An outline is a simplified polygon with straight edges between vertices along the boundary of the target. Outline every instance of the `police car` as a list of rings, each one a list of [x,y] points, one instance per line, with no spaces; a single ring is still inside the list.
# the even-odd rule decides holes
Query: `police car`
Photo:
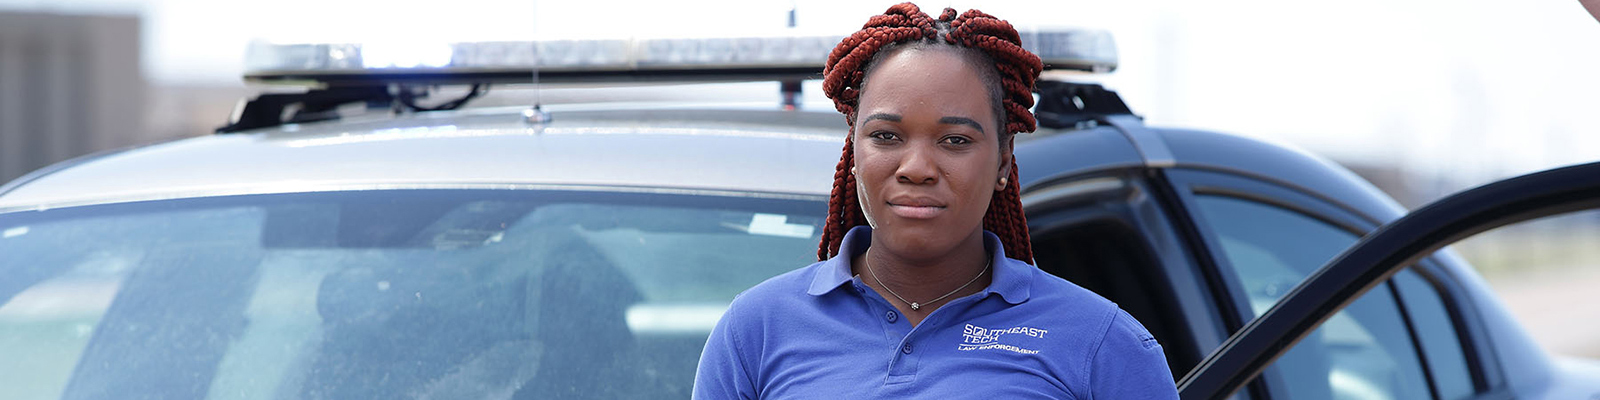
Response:
[[[84,157],[38,171],[0,187],[0,387],[10,399],[208,398],[212,399],[687,398],[704,337],[734,295],[757,282],[812,262],[846,125],[836,113],[780,105],[539,104],[502,108],[463,108],[491,86],[533,83],[778,80],[789,99],[840,37],[773,37],[464,43],[439,47],[348,44],[260,44],[251,49],[249,81],[308,83],[310,90],[266,93],[251,100],[215,135]],[[1184,399],[1368,399],[1589,398],[1600,395],[1600,363],[1547,356],[1514,323],[1471,267],[1442,247],[1477,232],[1519,221],[1600,206],[1600,163],[1530,174],[1470,190],[1409,213],[1349,171],[1305,152],[1227,134],[1146,126],[1114,92],[1089,84],[1045,80],[1039,86],[1041,132],[1019,136],[1015,150],[1038,266],[1118,302],[1161,340]],[[1054,68],[1102,72],[1116,68],[1116,55],[1103,31],[1028,31],[1023,39]],[[458,87],[461,97],[426,106],[438,86]]]

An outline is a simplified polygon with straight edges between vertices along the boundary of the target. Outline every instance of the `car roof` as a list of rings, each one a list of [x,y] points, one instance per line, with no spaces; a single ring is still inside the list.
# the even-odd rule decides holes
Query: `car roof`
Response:
[[[0,187],[0,211],[204,196],[338,190],[425,188],[630,188],[764,196],[819,198],[829,193],[846,126],[838,114],[743,108],[698,109],[661,107],[641,109],[615,106],[548,107],[553,119],[545,124],[529,124],[521,114],[525,107],[410,114],[282,126],[260,130],[179,140],[67,163]]]
[[[1211,171],[1244,176],[1300,191],[1366,217],[1379,224],[1399,218],[1406,210],[1370,183],[1338,164],[1292,146],[1237,135],[1196,130],[1138,127],[1154,133],[1147,136],[1132,135],[1117,126],[1100,125],[1084,129],[1060,131],[1045,129],[1033,135],[1020,136],[1015,148],[1023,194],[1072,177],[1122,170],[1164,167]],[[1169,159],[1153,160],[1145,152],[1155,147]]]
[[[1185,129],[1158,129],[1157,131],[1170,148],[1181,166],[1224,172],[1267,181],[1311,195],[1370,218],[1376,226],[1399,218],[1407,212],[1405,208],[1371,183],[1348,169],[1332,161],[1295,147],[1236,135]]]
[[[350,118],[337,121],[299,124],[180,140],[62,163],[0,187],[0,211],[190,197],[311,191],[426,188],[585,188],[681,190],[715,194],[821,198],[831,190],[833,173],[848,125],[835,111],[780,111],[768,105],[611,103],[549,106],[552,121],[532,125],[523,119],[524,106]],[[1397,218],[1404,210],[1363,179],[1333,163],[1299,149],[1240,136],[1194,130],[1147,128],[1156,135],[1139,138],[1115,126],[1101,125],[1085,129],[1051,130],[1020,136],[1015,149],[1023,191],[1076,175],[1152,167],[1141,148],[1160,147],[1170,154],[1170,167],[1215,170],[1267,180],[1318,196],[1381,222]]]

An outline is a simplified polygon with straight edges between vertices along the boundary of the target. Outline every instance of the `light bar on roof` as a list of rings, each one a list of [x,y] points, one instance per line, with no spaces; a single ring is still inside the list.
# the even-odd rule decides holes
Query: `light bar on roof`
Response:
[[[1076,30],[1031,30],[1019,31],[1023,47],[1041,57],[1047,70],[1073,70],[1097,73],[1106,73],[1115,70],[1118,65],[1118,55],[1112,35],[1108,31],[1100,30],[1078,29]]]
[[[332,85],[386,84],[403,82],[424,83],[530,83],[536,70],[541,82],[559,83],[621,81],[736,81],[819,78],[827,55],[843,36],[762,36],[735,38],[562,40],[507,42],[319,44],[291,44],[253,43],[247,53],[245,80],[261,82],[314,82]],[[1117,68],[1116,49],[1109,33],[1095,30],[1065,29],[1020,31],[1024,47],[1043,57],[1047,69],[1065,69],[1104,73]]]

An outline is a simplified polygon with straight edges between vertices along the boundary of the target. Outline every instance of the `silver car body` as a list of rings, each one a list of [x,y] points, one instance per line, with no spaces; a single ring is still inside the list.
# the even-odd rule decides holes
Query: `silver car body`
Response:
[[[828,193],[845,127],[838,115],[753,109],[710,110],[670,108],[622,111],[606,107],[554,106],[555,121],[538,125],[526,123],[517,109],[485,109],[445,113],[427,113],[303,125],[293,124],[245,133],[208,136],[153,145],[135,150],[90,157],[41,171],[0,188],[0,212],[175,198],[316,191],[424,188],[571,188],[598,187],[698,191],[778,196],[819,196]]]

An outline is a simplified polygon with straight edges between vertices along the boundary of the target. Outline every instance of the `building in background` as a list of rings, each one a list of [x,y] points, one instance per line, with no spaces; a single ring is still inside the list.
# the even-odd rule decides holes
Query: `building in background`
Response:
[[[145,123],[148,86],[139,67],[142,51],[141,18],[136,15],[79,15],[38,12],[0,12],[0,181],[8,181],[35,169],[80,155],[149,141]]]

